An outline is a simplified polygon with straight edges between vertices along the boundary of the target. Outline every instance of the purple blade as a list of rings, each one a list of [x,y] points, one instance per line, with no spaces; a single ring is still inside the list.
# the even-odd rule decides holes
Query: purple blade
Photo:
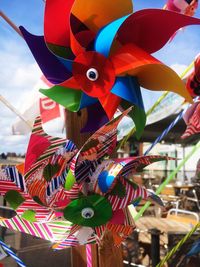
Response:
[[[20,28],[20,29],[35,59],[44,75],[47,79],[49,81],[54,84],[58,84],[68,79],[72,76],[71,72],[62,64],[56,56],[49,51],[45,43],[44,38],[43,36],[38,36],[30,34],[25,28],[21,27]]]
[[[88,116],[86,124],[81,130],[81,133],[89,132],[93,132],[97,130],[101,127],[108,122],[108,118],[104,110],[99,102],[97,103],[96,103],[87,107]]]

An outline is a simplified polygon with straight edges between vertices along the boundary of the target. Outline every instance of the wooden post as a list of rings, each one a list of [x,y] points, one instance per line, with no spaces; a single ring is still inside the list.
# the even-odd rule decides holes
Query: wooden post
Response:
[[[108,231],[105,235],[101,246],[92,245],[92,267],[123,267],[123,262],[122,251],[121,247],[119,248],[115,248],[112,236]],[[80,130],[84,125],[87,119],[87,114],[85,110],[81,110],[81,111],[77,113],[73,113],[66,110],[66,124],[67,138],[73,141],[77,146],[79,148],[84,144],[91,135],[92,134],[80,134]],[[87,267],[86,258],[86,253],[85,246],[79,246],[72,248],[71,260],[72,258],[72,267]]]

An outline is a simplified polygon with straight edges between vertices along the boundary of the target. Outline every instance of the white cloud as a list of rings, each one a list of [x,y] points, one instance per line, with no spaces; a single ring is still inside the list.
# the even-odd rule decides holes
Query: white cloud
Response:
[[[0,94],[13,106],[18,110],[21,111],[23,106],[27,105],[27,101],[36,89],[38,81],[41,76],[41,72],[36,64],[27,53],[26,48],[21,44],[21,40],[17,43],[7,40],[7,42],[1,42],[0,59],[1,57],[0,66],[0,78],[1,76]],[[11,126],[16,119],[16,115],[11,111],[2,103],[0,101],[0,124],[1,128],[0,133],[0,152],[19,152],[23,153],[26,149],[28,137],[26,136],[11,136]]]

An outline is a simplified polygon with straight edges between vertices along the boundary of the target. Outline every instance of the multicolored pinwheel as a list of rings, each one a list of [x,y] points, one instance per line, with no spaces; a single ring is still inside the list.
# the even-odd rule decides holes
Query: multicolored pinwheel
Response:
[[[186,84],[186,88],[187,88],[189,92],[192,97],[200,96],[200,55],[197,55],[194,62],[194,69],[187,78]]]
[[[134,105],[131,116],[134,120],[137,130],[137,136],[139,137],[145,125],[145,116],[140,89],[140,85],[151,90],[165,90],[177,93],[191,101],[191,99],[182,82],[175,72],[150,55],[162,48],[175,32],[182,27],[194,24],[200,24],[200,20],[198,19],[165,10],[147,9],[132,13],[132,0],[123,0],[109,1],[105,0],[97,1],[89,0],[85,1],[81,0],[46,0],[44,24],[44,36],[34,36],[21,27],[21,31],[34,56],[46,78],[55,85],[50,89],[40,91],[66,108],[74,112],[86,107],[88,111],[88,121],[84,131],[94,131],[112,118],[118,107],[125,108]]]
[[[187,126],[186,130],[185,131],[181,137],[183,139],[187,138],[193,135],[198,134],[200,133],[200,100],[194,103],[194,104],[190,106],[184,115],[184,120]]]
[[[14,167],[8,167],[0,171],[0,193],[15,211],[9,211],[6,217],[0,219],[0,225],[45,239],[50,240],[55,243],[54,248],[61,249],[67,246],[75,245],[93,242],[100,242],[106,230],[113,232],[115,244],[118,245],[134,230],[134,223],[127,206],[132,203],[136,205],[141,199],[150,200],[162,206],[161,200],[153,193],[129,180],[128,176],[141,170],[146,166],[154,162],[168,159],[167,157],[159,156],[145,156],[133,158],[121,159],[107,159],[116,147],[117,131],[117,127],[122,118],[127,115],[130,110],[126,110],[119,116],[102,127],[90,137],[83,147],[78,151],[75,146],[71,141],[49,136],[43,131],[40,118],[36,119],[28,148],[24,169],[24,176]]]
[[[198,0],[167,0],[167,2],[165,8],[167,10],[173,11],[176,12],[190,16],[194,16],[195,13],[197,8],[198,8]]]

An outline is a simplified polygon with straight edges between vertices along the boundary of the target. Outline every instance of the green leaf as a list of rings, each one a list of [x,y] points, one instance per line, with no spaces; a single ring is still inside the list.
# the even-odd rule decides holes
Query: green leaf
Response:
[[[45,206],[41,200],[40,200],[38,196],[34,196],[32,197],[35,202],[42,206]]]
[[[36,212],[33,210],[26,210],[21,216],[22,218],[30,222],[36,222],[37,221],[35,217]]]
[[[114,187],[110,193],[110,195],[118,196],[120,198],[124,198],[126,194],[126,190],[124,185],[119,181],[118,180]]]
[[[47,182],[50,182],[51,180],[54,176],[59,170],[60,169],[60,165],[57,163],[53,165],[50,164],[46,165],[44,169],[43,174],[44,177]]]
[[[11,190],[7,192],[4,197],[5,199],[14,210],[16,210],[25,200],[21,195],[20,193],[14,190]]]
[[[65,186],[64,186],[66,190],[70,190],[73,186],[76,181],[74,176],[71,171],[70,169],[66,177],[66,179]]]

